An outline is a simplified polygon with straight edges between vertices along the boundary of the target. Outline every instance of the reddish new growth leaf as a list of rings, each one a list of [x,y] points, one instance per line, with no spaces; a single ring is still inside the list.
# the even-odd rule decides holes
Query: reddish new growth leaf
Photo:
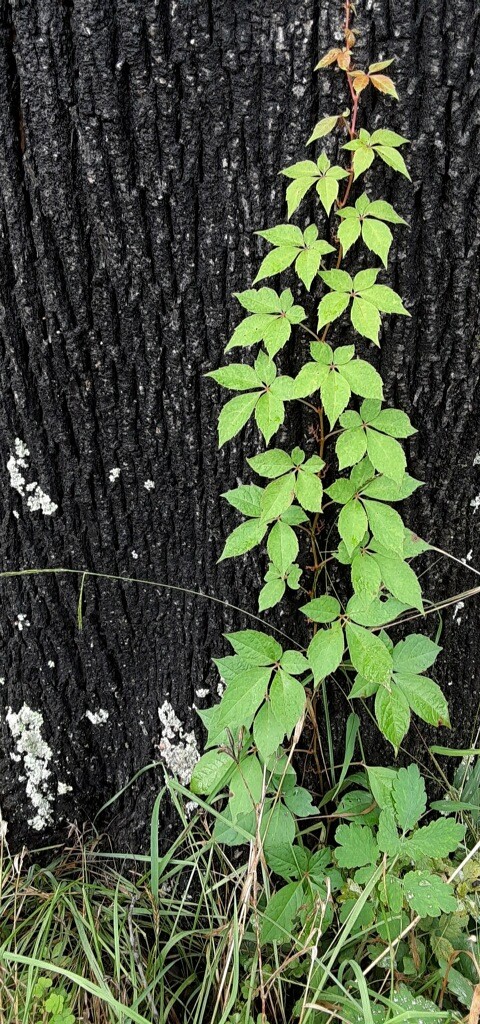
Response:
[[[346,48],[333,48],[328,51],[315,67],[315,70],[321,69],[329,66],[335,63],[343,70],[347,70],[350,66],[351,60],[351,55],[350,50],[347,46]]]
[[[398,95],[393,81],[389,76],[379,73],[391,64],[393,59],[382,61],[371,64],[367,72],[356,70],[349,72],[353,88],[358,95],[370,84],[383,94],[389,95],[398,100]]]

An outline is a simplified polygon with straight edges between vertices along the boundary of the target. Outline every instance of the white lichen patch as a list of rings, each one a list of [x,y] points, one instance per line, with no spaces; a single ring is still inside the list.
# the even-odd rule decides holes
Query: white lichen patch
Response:
[[[169,701],[165,700],[158,711],[162,728],[160,741],[158,747],[162,758],[168,768],[180,781],[185,786],[189,784],[195,765],[200,757],[194,732],[185,732],[182,724]]]
[[[26,482],[26,473],[29,468],[30,451],[21,439],[16,438],[14,442],[14,452],[10,454],[7,464],[11,487],[17,491],[26,501],[28,509],[33,512],[41,511],[43,515],[50,516],[57,510],[58,506],[40,486],[37,481]]]
[[[138,552],[137,554],[136,550],[132,550],[131,555],[131,556],[134,560],[138,560]]]
[[[18,613],[15,621],[14,622],[14,627],[18,629],[19,632],[21,632],[27,627],[31,625],[30,621],[24,613]]]
[[[93,712],[89,710],[86,711],[85,716],[93,725],[104,725],[108,719],[109,715],[108,711],[100,708],[97,712]]]
[[[476,454],[473,461],[473,466],[475,466],[480,465],[480,452]]]
[[[23,758],[26,782],[26,794],[34,808],[36,814],[27,822],[34,830],[41,831],[52,822],[52,809],[53,797],[49,790],[49,781],[51,772],[48,766],[53,756],[51,749],[42,737],[43,715],[24,704],[18,713],[13,712],[11,708],[7,709],[6,719],[12,736],[16,742],[16,752],[13,756],[15,760]]]
[[[477,496],[470,501],[470,506],[473,507],[474,513],[476,513],[480,508],[480,494],[477,495]]]
[[[155,488],[155,484],[153,480],[149,479],[147,479],[144,483],[144,487],[147,491],[151,491]]]
[[[51,669],[55,668],[55,662],[51,659],[47,661],[47,666]]]
[[[208,688],[199,688],[195,690],[195,695],[201,699],[205,698],[209,695],[209,691],[210,692]]]
[[[119,467],[115,467],[110,470],[109,475],[109,480],[112,484],[113,483],[120,477],[121,470]]]
[[[58,781],[57,787],[57,791],[58,795],[66,795],[67,793],[72,791],[72,786],[62,781]]]

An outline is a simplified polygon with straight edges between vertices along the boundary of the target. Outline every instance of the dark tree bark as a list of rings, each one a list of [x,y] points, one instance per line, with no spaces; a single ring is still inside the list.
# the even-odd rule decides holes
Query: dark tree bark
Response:
[[[217,453],[216,419],[223,396],[202,374],[220,363],[224,345],[238,315],[230,292],[249,285],[262,248],[251,232],[282,221],[285,213],[281,167],[304,154],[304,143],[318,114],[340,108],[339,76],[312,74],[314,63],[337,35],[341,9],[337,0],[40,0],[1,0],[0,80],[1,84],[1,373],[0,432],[2,516],[1,563],[4,570],[62,566],[146,579],[205,591],[253,611],[263,566],[250,558],[216,566],[225,536],[238,521],[219,495],[245,473],[245,456],[260,446],[255,431]],[[386,380],[388,400],[410,413],[420,431],[409,446],[410,470],[428,483],[406,512],[408,523],[424,537],[479,566],[475,497],[480,491],[478,459],[479,297],[479,10],[475,0],[378,0],[359,2],[360,52],[366,58],[395,55],[400,104],[371,100],[368,125],[386,124],[413,139],[410,162],[414,186],[377,171],[372,191],[393,200],[412,228],[397,233],[390,280],[407,301],[413,319],[387,318],[378,364]],[[221,631],[248,624],[241,614],[201,599],[132,583],[86,580],[83,631],[75,623],[80,579],[45,575],[1,581],[2,686],[0,690],[2,751],[1,805],[12,847],[61,838],[73,820],[81,827],[140,768],[158,757],[159,709],[168,699],[188,732],[195,723],[192,705],[207,706],[197,689],[217,692],[210,657],[222,651]],[[445,614],[439,679],[451,698],[455,744],[469,744],[477,721],[480,649],[477,605],[468,601],[455,618]],[[159,768],[146,773],[96,824],[110,829],[113,841],[135,847],[146,840],[149,809],[162,780]],[[51,773],[45,781],[46,807],[33,808],[35,781],[17,716],[24,705],[41,714],[26,730],[40,730],[46,749],[37,746],[37,768]],[[428,557],[428,591],[439,599],[476,583],[468,569]],[[286,443],[308,442],[307,425],[292,417],[285,433]],[[336,735],[343,730],[345,708],[332,691]],[[372,759],[382,754],[376,733],[365,727]],[[413,731],[408,740],[414,754],[424,749]]]

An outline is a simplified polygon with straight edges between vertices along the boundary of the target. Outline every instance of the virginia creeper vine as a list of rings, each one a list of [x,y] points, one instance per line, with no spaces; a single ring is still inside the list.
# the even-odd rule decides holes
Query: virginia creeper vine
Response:
[[[389,129],[368,130],[358,126],[362,94],[369,87],[398,100],[394,82],[385,73],[391,59],[371,64],[365,72],[355,66],[350,0],[346,1],[343,46],[329,50],[316,68],[337,67],[344,76],[351,109],[321,118],[306,145],[312,146],[336,132],[339,144],[285,168],[288,222],[256,233],[270,245],[251,287],[234,295],[247,315],[238,325],[224,350],[259,348],[253,363],[233,362],[206,375],[237,394],[223,406],[219,419],[219,446],[238,434],[252,415],[268,448],[246,460],[260,482],[239,485],[223,496],[244,518],[227,539],[221,559],[241,556],[266,540],[268,565],[258,605],[261,612],[280,603],[287,589],[306,592],[300,610],[311,625],[312,637],[306,650],[284,650],[273,636],[250,629],[227,635],[233,654],[215,661],[226,688],[218,705],[200,713],[208,732],[207,749],[193,774],[192,789],[213,799],[227,789],[230,801],[216,830],[219,841],[238,845],[255,832],[255,807],[262,796],[264,817],[273,833],[294,828],[295,819],[312,813],[311,796],[297,783],[285,743],[300,731],[310,696],[338,671],[349,680],[349,699],[374,697],[374,712],[379,728],[397,752],[409,727],[412,713],[431,725],[449,725],[447,703],[438,685],[425,674],[441,650],[429,637],[415,632],[394,644],[387,630],[414,610],[424,612],[421,587],[411,562],[429,547],[407,528],[395,506],[421,486],[408,472],[401,441],[416,432],[405,412],[384,406],[383,381],[374,367],[356,354],[355,336],[380,345],[381,314],[411,316],[392,287],[377,280],[387,269],[393,226],[400,228],[406,223],[389,203],[372,195],[375,165],[380,160],[394,172],[410,178],[401,150],[409,140]],[[298,446],[290,452],[269,445],[285,416],[285,402],[302,401],[313,417],[317,451],[308,453]],[[289,287],[276,291],[270,280],[290,268],[308,293],[314,284],[323,284],[315,330]],[[290,222],[305,197],[315,188],[331,237],[323,239],[318,224],[295,225]],[[275,358],[294,336],[296,346],[309,354],[295,378],[280,372]],[[326,567],[336,562],[350,583],[352,595],[343,603],[335,592]],[[332,550],[321,550],[326,508],[335,509],[338,546]],[[352,274],[344,268],[345,258],[363,245],[374,265]],[[304,572],[298,560],[305,540],[311,546]],[[332,163],[331,150],[336,148],[345,159]],[[372,176],[364,190],[363,177],[373,165]]]

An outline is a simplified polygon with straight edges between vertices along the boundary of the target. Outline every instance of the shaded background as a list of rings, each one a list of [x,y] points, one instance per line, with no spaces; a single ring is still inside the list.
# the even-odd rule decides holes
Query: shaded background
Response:
[[[280,167],[305,155],[304,144],[318,115],[345,108],[338,75],[311,73],[318,58],[337,38],[342,6],[335,0],[18,0],[0,3],[1,162],[0,241],[0,426],[1,564],[5,570],[58,565],[140,577],[197,588],[254,610],[264,557],[216,565],[226,534],[240,521],[219,495],[245,473],[244,451],[237,441],[216,452],[216,419],[223,395],[201,375],[222,361],[222,349],[240,314],[230,292],[249,286],[264,248],[252,231],[281,222],[286,213]],[[390,282],[404,297],[413,319],[386,318],[378,366],[385,378],[387,399],[409,412],[420,432],[409,444],[410,470],[429,484],[410,503],[406,521],[423,536],[480,566],[475,499],[480,490],[478,419],[479,337],[479,11],[475,0],[359,0],[359,61],[395,55],[400,105],[373,96],[367,125],[385,124],[414,140],[409,160],[414,187],[388,170],[371,174],[371,194],[391,199],[412,230],[396,229]],[[223,652],[222,630],[247,626],[246,619],[213,603],[131,584],[86,582],[83,632],[76,630],[77,580],[45,577],[1,581],[1,805],[12,847],[61,838],[72,821],[80,827],[143,765],[156,758],[161,729],[157,709],[168,698],[188,731],[195,720],[192,704],[208,706],[195,689],[217,690],[209,657]],[[438,680],[449,691],[456,744],[470,743],[480,692],[478,605],[445,614]],[[5,712],[25,704],[43,714],[42,734],[52,751],[49,785],[53,794],[60,780],[73,788],[52,802],[54,823],[41,834],[27,827],[33,812]],[[116,842],[136,848],[146,840],[149,811],[162,774],[153,770],[99,820]],[[22,474],[59,506],[50,516],[32,509],[11,482],[16,438],[30,450]],[[428,592],[439,598],[475,584],[473,574],[452,563],[436,564],[428,576]],[[279,443],[308,443],[308,424],[291,415]],[[248,428],[242,443],[251,455],[261,446],[256,430]],[[371,760],[383,755],[376,734],[369,733]],[[109,712],[104,725],[93,725],[85,713]],[[303,225],[313,211],[306,204],[296,220]],[[338,702],[337,735],[343,730],[344,709]],[[410,750],[420,749],[412,732]]]

